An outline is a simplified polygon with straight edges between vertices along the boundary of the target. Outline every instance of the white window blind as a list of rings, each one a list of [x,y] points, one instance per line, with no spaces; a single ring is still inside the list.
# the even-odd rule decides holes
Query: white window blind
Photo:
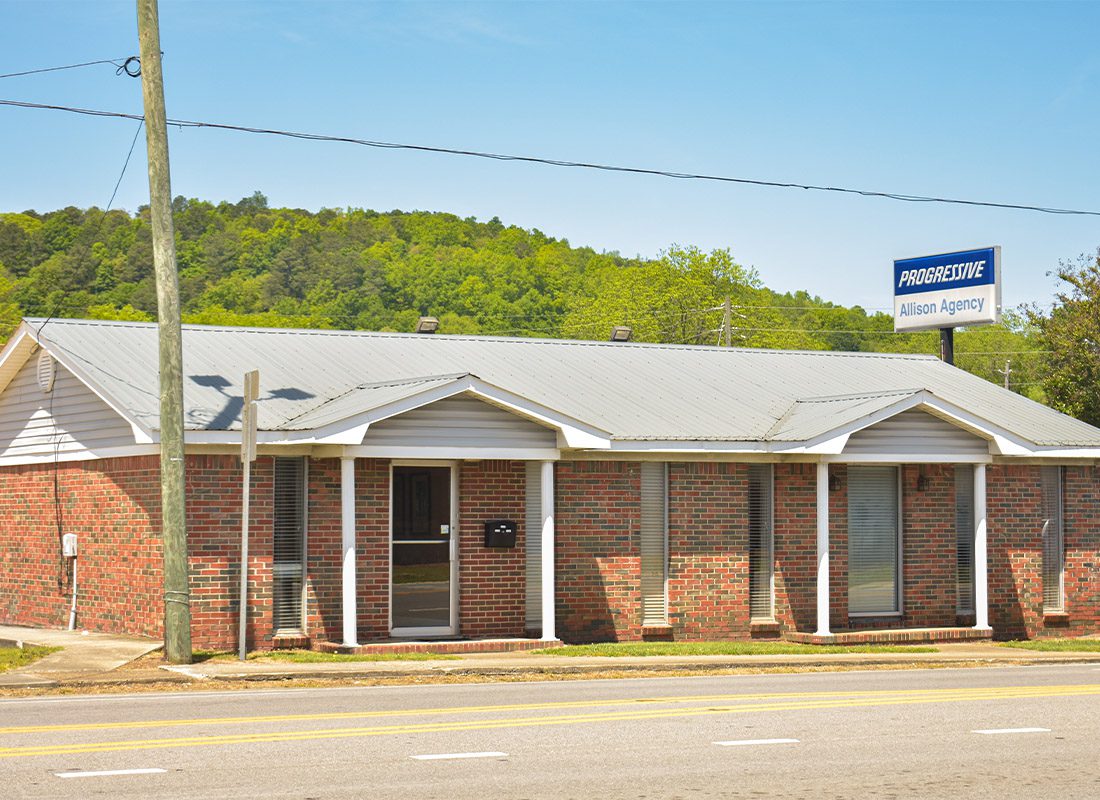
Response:
[[[1062,468],[1057,466],[1041,468],[1043,557],[1042,564],[1043,594],[1043,606],[1045,612],[1059,612],[1064,610],[1063,574],[1064,556],[1062,490]]]
[[[642,462],[640,475],[641,483],[640,495],[641,503],[640,536],[640,564],[643,625],[664,625],[668,622],[666,586],[667,566],[667,477],[666,464],[655,462]]]
[[[899,508],[898,471],[896,467],[850,466],[848,470],[848,531],[849,613],[856,615],[888,614],[900,611],[898,592],[899,562],[898,554]]]
[[[751,619],[770,620],[774,617],[773,567],[773,466],[769,464],[753,464],[748,466],[749,557],[749,581],[750,613]]]
[[[955,514],[956,538],[956,614],[971,614],[975,612],[974,597],[974,543],[975,529],[974,506],[974,474],[972,465],[963,465],[955,466],[955,491],[956,495]]]
[[[541,481],[541,462],[529,460],[526,464],[525,509],[525,555],[526,577],[525,612],[525,626],[530,629],[541,628],[542,622],[541,606],[542,568],[541,538],[542,532]]]
[[[278,457],[274,461],[273,510],[274,523],[273,542],[274,604],[273,612],[275,632],[299,632],[303,626],[303,586],[305,574],[305,519],[306,515],[305,490],[306,463],[304,458]]]

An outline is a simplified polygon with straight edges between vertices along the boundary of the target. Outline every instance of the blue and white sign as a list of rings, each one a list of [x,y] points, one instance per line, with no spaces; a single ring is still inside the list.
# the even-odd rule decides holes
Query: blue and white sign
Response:
[[[1001,313],[1000,246],[899,260],[894,262],[894,314],[896,331],[923,330],[1000,322]]]

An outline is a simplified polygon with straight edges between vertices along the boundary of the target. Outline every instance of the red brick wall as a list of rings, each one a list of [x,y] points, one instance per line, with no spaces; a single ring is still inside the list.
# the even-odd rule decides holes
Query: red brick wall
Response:
[[[903,606],[905,613],[902,624],[908,627],[938,627],[955,625],[957,597],[956,584],[955,465],[909,465],[902,468],[903,548]],[[926,484],[924,490],[917,490],[922,473]]]
[[[525,500],[526,472],[523,462],[503,461],[482,461],[462,464],[460,472],[460,530],[459,553],[460,633],[465,636],[482,637],[523,636],[525,626]],[[484,546],[484,522],[495,519],[511,520],[517,523],[516,548],[488,548]]]
[[[306,589],[306,629],[314,640],[342,641],[342,527],[340,459],[312,459],[308,459],[307,519],[308,523]]]
[[[668,516],[669,520],[669,618],[676,639],[691,640],[742,638],[749,636],[748,548],[748,485],[746,464],[694,462],[669,464]]]
[[[159,528],[159,472],[155,456],[97,461],[63,463],[56,467],[63,531],[79,535],[77,626],[88,629],[117,631],[138,635],[159,636],[162,624],[160,545],[156,534]],[[72,576],[61,560],[54,501],[54,468],[53,464],[0,468],[0,529],[3,533],[3,545],[0,549],[0,621],[9,624],[55,627],[67,626]]]
[[[1043,606],[1040,466],[994,466],[987,470],[990,589],[990,617],[996,638],[1015,638],[1076,635],[1100,632],[1100,527],[1096,516],[1100,498],[1100,478],[1093,467],[1069,466],[1063,470],[1063,482],[1066,615],[1044,617]]]
[[[572,642],[632,640],[641,638],[640,565],[638,547],[640,516],[640,469],[635,462],[558,462],[555,468],[557,631],[560,638]]]
[[[776,464],[774,470],[774,516],[775,616],[783,631],[813,632],[816,627],[816,466],[812,464]]]

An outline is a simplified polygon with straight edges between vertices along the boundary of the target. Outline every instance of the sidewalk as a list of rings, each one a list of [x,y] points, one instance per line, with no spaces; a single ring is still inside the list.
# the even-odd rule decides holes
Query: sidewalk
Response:
[[[1100,653],[1064,652],[1042,652],[999,647],[990,643],[940,644],[935,653],[876,653],[721,656],[577,657],[534,655],[527,652],[470,654],[447,660],[310,663],[211,661],[196,664],[143,669],[117,670],[121,666],[160,647],[157,641],[97,634],[0,626],[0,642],[4,639],[66,647],[61,651],[22,669],[0,674],[0,688],[44,688],[62,685],[252,681],[341,680],[439,676],[505,676],[548,675],[576,676],[588,674],[665,672],[672,674],[701,670],[850,668],[909,667],[985,664],[991,666],[1018,666],[1065,663],[1100,663]]]

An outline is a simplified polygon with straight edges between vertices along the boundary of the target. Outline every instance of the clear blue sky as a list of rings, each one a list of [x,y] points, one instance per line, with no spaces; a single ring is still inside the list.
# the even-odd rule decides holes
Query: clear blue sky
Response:
[[[1100,210],[1100,3],[590,3],[480,3],[226,2],[161,0],[162,42],[169,116],[386,140],[766,179],[1041,205]],[[173,193],[216,201],[237,199],[261,189],[275,206],[440,210],[539,229],[577,245],[650,256],[673,243],[726,248],[779,290],[805,289],[841,304],[890,307],[892,259],[991,244],[1003,245],[1005,303],[1050,302],[1055,285],[1050,269],[1100,245],[1100,219],[916,204],[805,192],[620,175],[198,130],[171,130]],[[106,204],[136,127],[133,123],[0,107],[0,211]],[[133,54],[137,49],[134,2],[19,2],[0,0],[0,73]],[[0,81],[0,98],[136,112],[141,110],[140,84],[103,66]],[[142,139],[114,205],[132,210],[148,200]]]

